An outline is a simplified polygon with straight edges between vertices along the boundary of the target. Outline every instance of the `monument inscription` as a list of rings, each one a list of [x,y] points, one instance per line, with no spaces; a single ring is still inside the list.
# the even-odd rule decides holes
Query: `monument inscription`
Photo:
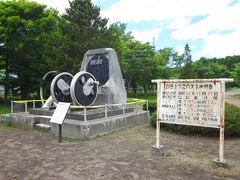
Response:
[[[160,101],[159,106],[160,104],[160,121],[163,123],[179,124],[208,127],[219,128],[220,124],[220,119],[221,87],[220,82],[206,82],[208,83],[200,82],[202,83],[194,82],[188,83],[161,83]]]
[[[109,61],[107,57],[105,55],[101,54],[97,54],[92,57],[88,63],[87,68],[87,72],[91,73],[96,79],[99,83],[100,86],[105,84],[109,79]]]

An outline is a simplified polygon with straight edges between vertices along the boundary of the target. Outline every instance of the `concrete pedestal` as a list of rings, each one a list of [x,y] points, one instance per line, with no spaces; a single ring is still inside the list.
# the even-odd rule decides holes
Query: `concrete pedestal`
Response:
[[[153,147],[152,145],[152,155],[161,156],[165,155],[164,154],[164,146],[161,145],[158,147],[157,148],[155,144]]]
[[[99,135],[102,135],[110,133],[114,131],[129,127],[133,125],[136,125],[148,122],[149,116],[149,111],[139,110],[136,111],[132,108],[127,108],[124,115],[121,109],[109,109],[107,117],[105,119],[104,113],[104,109],[100,110],[96,109],[97,110],[90,110],[87,112],[86,121],[84,119],[83,111],[71,112],[67,113],[66,117],[63,123],[62,130],[62,137],[69,137],[81,139],[88,139],[93,138]],[[36,124],[45,124],[51,126],[50,132],[58,136],[58,124],[50,123],[50,120],[53,113],[53,110],[36,109],[31,111],[28,114],[24,113],[12,113],[9,120],[13,123],[20,124],[24,127],[29,128],[35,128],[40,126]]]
[[[227,161],[226,159],[225,161],[225,159],[221,161],[219,159],[215,159],[214,158],[213,163],[220,167],[226,168],[228,166]]]

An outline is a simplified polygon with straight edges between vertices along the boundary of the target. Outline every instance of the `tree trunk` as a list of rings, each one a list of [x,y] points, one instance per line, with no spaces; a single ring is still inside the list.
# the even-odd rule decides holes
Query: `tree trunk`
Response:
[[[24,100],[28,99],[29,95],[28,97],[28,92],[27,88],[23,85],[20,86],[21,94],[21,98]]]
[[[145,83],[143,86],[144,90],[144,94],[146,98],[147,95],[147,85]]]
[[[136,87],[136,83],[133,81],[131,81],[131,86],[133,90],[134,95],[136,98],[136,91],[137,93]]]

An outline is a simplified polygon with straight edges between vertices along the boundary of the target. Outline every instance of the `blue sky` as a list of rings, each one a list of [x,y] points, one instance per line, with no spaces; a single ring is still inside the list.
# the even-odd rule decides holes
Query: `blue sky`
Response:
[[[217,58],[234,55],[240,55],[240,0],[158,0],[92,0],[92,2],[101,8],[101,16],[104,17],[109,18],[109,23],[120,22],[127,24],[127,31],[131,31],[136,40],[153,43],[153,37],[155,40],[156,49],[161,49],[165,47],[172,47],[181,54],[183,51],[185,44],[188,43],[192,51],[192,59],[196,60],[202,57],[212,58],[213,57],[217,57]],[[56,1],[46,0],[36,0],[36,1],[58,9],[62,14],[67,6],[68,8],[68,0],[60,0]]]

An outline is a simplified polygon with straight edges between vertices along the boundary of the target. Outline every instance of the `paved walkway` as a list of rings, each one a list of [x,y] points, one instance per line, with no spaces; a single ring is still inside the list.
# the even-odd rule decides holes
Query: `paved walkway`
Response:
[[[240,89],[234,89],[234,90],[226,92],[226,102],[237,106],[240,107],[240,99],[239,99],[233,96],[236,94],[240,94]]]

